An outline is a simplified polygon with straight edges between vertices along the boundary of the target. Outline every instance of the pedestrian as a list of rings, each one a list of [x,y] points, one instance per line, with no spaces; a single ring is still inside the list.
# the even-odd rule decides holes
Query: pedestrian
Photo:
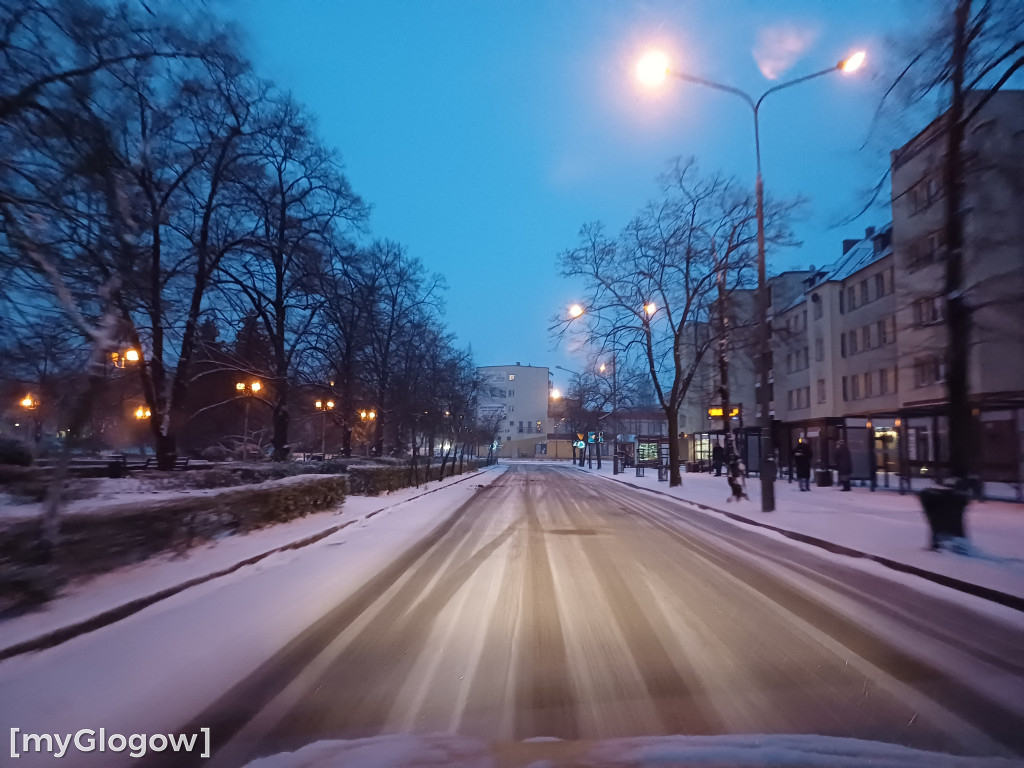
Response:
[[[723,447],[716,442],[712,451],[712,462],[715,476],[721,476],[721,471],[725,456]]]
[[[852,472],[852,461],[849,448],[845,440],[841,439],[837,441],[835,452],[835,458],[839,484],[842,486],[841,491],[851,491],[850,485]]]
[[[810,491],[810,476],[813,451],[807,442],[801,437],[793,451],[793,459],[795,466],[798,479],[799,485],[801,491]]]

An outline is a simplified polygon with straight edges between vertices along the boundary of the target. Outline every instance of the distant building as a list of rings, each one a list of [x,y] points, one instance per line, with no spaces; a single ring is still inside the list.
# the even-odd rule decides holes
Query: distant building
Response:
[[[548,411],[551,386],[548,367],[524,366],[517,362],[513,365],[478,367],[477,371],[482,383],[478,399],[478,415],[483,423],[496,423],[496,456],[508,458],[520,458],[546,454],[547,433],[553,430]]]

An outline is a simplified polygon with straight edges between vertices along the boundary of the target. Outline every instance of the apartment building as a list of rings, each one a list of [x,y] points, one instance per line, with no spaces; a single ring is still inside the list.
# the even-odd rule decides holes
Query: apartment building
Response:
[[[514,365],[477,367],[477,372],[481,379],[481,387],[478,402],[478,413],[482,422],[496,424],[496,456],[510,458],[532,457],[546,454],[547,433],[553,430],[548,411],[551,384],[548,367],[524,366],[518,362]]]
[[[892,244],[892,224],[877,231],[869,227],[862,239],[844,240],[841,258],[824,269],[811,268],[802,282],[802,294],[776,316],[774,338],[777,397],[775,416],[779,423],[776,438],[783,463],[788,463],[789,451],[801,437],[811,445],[816,460],[827,466],[835,443],[840,436],[866,445],[869,419],[878,431],[892,430],[898,417],[898,352],[895,319],[897,304]]]
[[[1020,483],[1024,473],[1021,445],[1024,432],[1024,265],[1024,186],[1024,91],[1010,90],[994,94],[971,122],[964,139],[965,176],[962,190],[964,294],[971,311],[972,326],[969,351],[969,389],[978,421],[976,436],[978,467],[984,479]],[[899,292],[897,320],[902,367],[899,384],[909,466],[916,472],[942,466],[947,456],[944,382],[947,339],[944,311],[945,256],[943,163],[946,150],[945,114],[891,155],[895,258]],[[985,93],[967,93],[966,106],[971,111]]]
[[[869,227],[862,239],[844,241],[842,257],[826,269],[810,271],[800,295],[774,318],[776,441],[785,464],[791,447],[800,436],[812,443],[816,459],[829,466],[836,438],[845,436],[855,457],[855,475],[865,476],[898,471],[902,477],[941,475],[948,456],[945,377],[948,332],[944,317],[945,267],[943,163],[945,133],[941,116],[892,155],[892,222],[876,232]],[[965,140],[966,172],[963,187],[963,290],[972,313],[968,387],[976,420],[976,468],[983,480],[1016,484],[1018,497],[1024,490],[1024,259],[1024,124],[1024,91],[996,93],[971,124]],[[968,110],[981,95],[968,94]]]

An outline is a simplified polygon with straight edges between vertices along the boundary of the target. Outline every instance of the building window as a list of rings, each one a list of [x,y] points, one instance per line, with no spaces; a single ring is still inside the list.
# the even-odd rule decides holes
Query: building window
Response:
[[[817,379],[817,403],[826,403],[826,383],[824,379]]]
[[[914,324],[918,326],[926,326],[942,322],[943,318],[943,306],[941,297],[936,296],[915,300],[912,305],[913,319]]]
[[[852,311],[857,308],[856,297],[856,292],[853,286],[847,289],[847,299],[848,309]]]
[[[927,356],[929,357],[918,358],[914,360],[914,387],[919,388],[924,387],[944,381],[945,371],[945,367],[941,358],[937,356]]]
[[[788,404],[789,410],[796,410],[795,399],[796,390],[789,390],[787,394],[788,396]]]
[[[508,397],[513,397],[514,395],[514,390],[508,390]]]
[[[889,370],[884,368],[879,370],[879,394],[884,395],[889,393]]]
[[[864,373],[864,397],[869,398],[873,396],[873,379],[871,371]]]
[[[822,302],[819,295],[819,301],[812,301],[814,308],[813,316],[815,320],[821,319],[823,316],[823,300]]]
[[[863,305],[869,303],[869,289],[867,279],[860,281],[860,304]]]
[[[883,346],[888,343],[887,324],[886,320],[882,319],[877,322],[877,331],[878,345]]]
[[[941,198],[942,188],[941,180],[937,175],[930,178],[927,182],[927,200],[929,205]]]
[[[846,335],[847,334],[843,333],[840,335],[841,357],[845,358],[847,356],[846,339]]]
[[[839,308],[840,314],[845,314],[844,292],[840,288],[839,295]]]
[[[509,374],[508,376],[508,380],[510,381],[514,381],[515,379],[515,374]]]
[[[542,422],[538,420],[537,422],[536,420],[536,431],[537,433],[541,433],[542,429]]]
[[[803,408],[810,408],[810,386],[802,388],[803,398]]]
[[[852,375],[851,378],[851,397],[853,400],[857,400],[861,398],[860,385],[860,375]]]
[[[849,401],[848,382],[848,377],[843,375],[842,380],[842,397],[843,401]]]
[[[793,357],[792,353],[787,353],[787,373],[793,373],[794,371],[793,361]]]
[[[824,360],[824,346],[823,339],[819,338],[815,340],[816,361],[820,362]]]
[[[866,325],[862,327],[861,334],[862,347],[865,351],[871,348],[871,341],[870,326]]]
[[[875,277],[875,288],[876,298],[882,298],[885,294],[885,277],[884,272],[880,272]]]
[[[849,346],[850,354],[853,355],[858,353],[858,339],[856,331],[849,331]]]

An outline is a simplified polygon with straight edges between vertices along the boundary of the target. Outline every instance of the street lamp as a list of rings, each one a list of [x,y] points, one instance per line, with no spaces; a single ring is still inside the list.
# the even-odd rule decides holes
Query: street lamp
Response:
[[[364,423],[368,422],[372,424],[375,420],[377,416],[376,412],[373,410],[364,410],[366,409],[360,411],[360,420]],[[370,446],[368,441],[366,444],[366,451],[368,457],[370,453]]]
[[[114,351],[110,353],[111,362],[114,367],[123,370],[128,362],[138,362],[140,358],[139,352],[134,349],[129,349],[123,352]]]
[[[649,86],[658,85],[668,76],[735,95],[741,98],[752,110],[754,128],[756,167],[756,203],[758,280],[756,298],[758,318],[757,371],[760,412],[758,441],[760,458],[760,473],[762,512],[770,512],[775,510],[774,478],[775,474],[775,459],[770,442],[771,426],[769,386],[770,327],[768,316],[769,304],[766,277],[763,190],[759,133],[759,109],[767,96],[781,90],[838,71],[852,73],[862,66],[866,57],[865,52],[859,51],[829,68],[773,86],[767,90],[756,100],[743,90],[671,69],[664,54],[653,50],[642,58],[637,73],[641,80]]]
[[[248,431],[249,409],[252,396],[257,396],[262,387],[261,383],[257,379],[250,382],[236,382],[236,390],[240,395],[245,397],[245,406],[243,428],[243,461],[247,463],[248,457]]]
[[[323,413],[321,450],[321,460],[326,461],[325,442],[326,425],[327,417],[327,413],[334,408],[335,403],[331,400],[325,401],[317,400],[315,403],[315,407]]]
[[[134,411],[134,415],[137,420],[141,420],[151,418],[151,409],[141,406]]]

